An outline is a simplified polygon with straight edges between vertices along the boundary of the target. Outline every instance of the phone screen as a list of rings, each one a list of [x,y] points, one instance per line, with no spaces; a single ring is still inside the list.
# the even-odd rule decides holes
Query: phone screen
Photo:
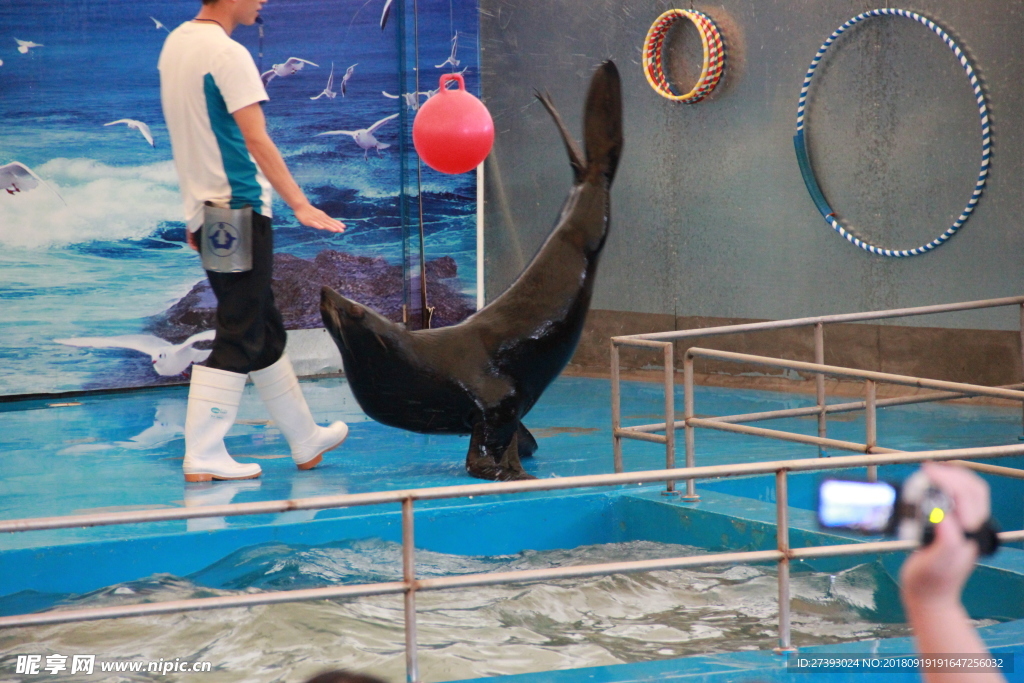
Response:
[[[822,482],[819,491],[818,517],[820,526],[827,528],[836,528],[856,530],[866,534],[883,534],[890,525],[897,498],[897,491],[891,484],[884,482],[870,482],[830,479]]]

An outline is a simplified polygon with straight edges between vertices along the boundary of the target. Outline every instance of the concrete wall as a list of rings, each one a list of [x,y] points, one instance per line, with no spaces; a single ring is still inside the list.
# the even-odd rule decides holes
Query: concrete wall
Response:
[[[776,319],[1007,296],[1024,293],[1024,231],[1020,217],[1024,163],[1024,44],[1024,1],[919,0],[909,7],[936,20],[964,47],[984,83],[991,112],[994,152],[988,187],[971,220],[949,243],[924,256],[894,260],[865,253],[836,235],[817,214],[801,179],[792,146],[798,91],[813,54],[830,33],[850,17],[884,3],[847,0],[740,0],[693,3],[717,21],[727,42],[728,60],[722,83],[707,101],[683,106],[660,97],[648,86],[641,69],[641,47],[648,27],[671,3],[630,0],[481,0],[482,94],[495,119],[497,140],[486,166],[486,297],[491,300],[511,282],[546,237],[571,181],[570,169],[553,125],[532,96],[533,89],[550,91],[570,127],[578,136],[581,102],[591,70],[604,59],[615,59],[624,77],[626,150],[613,191],[613,227],[604,253],[593,308],[619,312],[626,326],[644,325],[638,314],[664,316],[666,321],[693,317]],[[808,112],[809,146],[820,185],[841,219],[864,237],[888,247],[915,247],[943,233],[963,208],[975,183],[981,154],[979,115],[963,70],[940,39],[916,21],[889,17],[869,20],[837,41],[816,75]],[[1009,308],[998,312],[950,314],[895,324],[985,330],[1015,330],[1019,313]],[[687,88],[693,81],[696,32],[686,26],[669,40],[673,80]]]

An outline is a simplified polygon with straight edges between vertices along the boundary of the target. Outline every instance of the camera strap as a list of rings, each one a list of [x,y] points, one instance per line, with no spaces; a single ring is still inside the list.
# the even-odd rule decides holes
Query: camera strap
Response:
[[[973,540],[978,544],[980,556],[988,556],[994,554],[1001,544],[997,534],[999,529],[994,521],[990,516],[975,532],[964,532],[964,536],[969,540]]]

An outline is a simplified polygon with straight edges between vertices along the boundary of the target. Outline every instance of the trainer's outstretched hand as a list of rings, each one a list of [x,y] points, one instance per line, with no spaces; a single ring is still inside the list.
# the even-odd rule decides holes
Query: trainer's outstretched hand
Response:
[[[294,210],[294,213],[298,221],[305,226],[336,233],[340,233],[345,231],[345,224],[329,216],[323,211],[307,203]]]

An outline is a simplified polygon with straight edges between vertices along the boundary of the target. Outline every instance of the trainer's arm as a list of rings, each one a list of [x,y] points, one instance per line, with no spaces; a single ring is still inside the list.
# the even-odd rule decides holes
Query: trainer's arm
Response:
[[[234,111],[233,116],[241,131],[247,148],[272,186],[293,211],[299,222],[306,226],[333,232],[344,232],[345,225],[322,211],[312,206],[290,173],[279,151],[267,132],[265,118],[260,103],[255,103]]]

